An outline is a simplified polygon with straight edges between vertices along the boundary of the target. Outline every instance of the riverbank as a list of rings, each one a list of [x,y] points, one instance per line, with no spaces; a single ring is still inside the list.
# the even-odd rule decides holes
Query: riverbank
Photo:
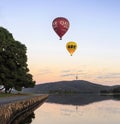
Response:
[[[0,98],[0,123],[3,124],[11,124],[12,121],[23,113],[24,113],[31,109],[40,104],[49,97],[47,96],[49,95],[45,95],[35,94],[34,95],[30,95],[16,96],[12,96],[8,97]]]

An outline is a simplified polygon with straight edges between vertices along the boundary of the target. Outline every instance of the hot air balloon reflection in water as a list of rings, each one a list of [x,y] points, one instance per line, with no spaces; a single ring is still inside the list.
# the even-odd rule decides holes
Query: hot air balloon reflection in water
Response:
[[[54,30],[60,38],[60,40],[62,40],[62,36],[68,31],[70,23],[69,22],[66,18],[62,17],[58,17],[54,19],[52,23],[52,26]]]
[[[70,43],[69,41],[66,45],[66,48],[70,54],[72,56],[75,51],[76,51],[77,47],[77,43],[72,41]]]

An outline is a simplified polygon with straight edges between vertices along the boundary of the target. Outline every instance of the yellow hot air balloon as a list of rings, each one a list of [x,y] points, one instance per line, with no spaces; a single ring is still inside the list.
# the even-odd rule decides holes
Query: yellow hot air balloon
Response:
[[[75,51],[77,48],[77,43],[72,41],[71,41],[66,44],[66,48],[70,54],[72,57],[72,55]]]

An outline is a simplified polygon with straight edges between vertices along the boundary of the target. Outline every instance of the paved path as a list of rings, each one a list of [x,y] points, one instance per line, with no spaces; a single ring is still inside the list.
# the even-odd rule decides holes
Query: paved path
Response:
[[[0,99],[0,105],[11,103],[13,102],[22,100],[31,98],[31,97],[39,95],[40,97],[40,94],[34,94],[36,95],[32,95],[20,96],[12,96],[1,98]]]

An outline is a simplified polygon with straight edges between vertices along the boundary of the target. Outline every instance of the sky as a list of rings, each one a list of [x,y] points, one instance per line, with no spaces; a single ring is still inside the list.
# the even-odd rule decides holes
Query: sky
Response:
[[[17,40],[26,45],[27,48],[28,66],[33,77],[37,84],[42,83],[52,82],[64,80],[75,80],[76,74],[79,80],[86,80],[95,83],[105,85],[116,85],[120,84],[120,0],[57,0],[4,0],[0,0],[0,26],[5,28],[12,33],[15,40]],[[58,36],[54,31],[52,27],[52,21],[58,17],[64,17],[68,19],[70,23],[70,28],[63,37],[60,41]],[[66,43],[70,41],[74,41],[79,45],[73,56],[70,56],[66,48]]]

